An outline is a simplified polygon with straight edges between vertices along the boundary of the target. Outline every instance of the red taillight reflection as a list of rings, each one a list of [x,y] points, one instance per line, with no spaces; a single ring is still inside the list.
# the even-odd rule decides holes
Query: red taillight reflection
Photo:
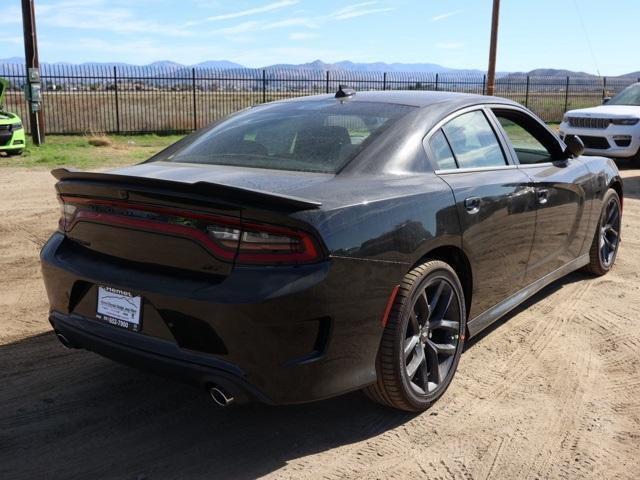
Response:
[[[92,222],[156,232],[185,237],[195,241],[210,251],[217,257],[226,261],[235,261],[240,264],[289,264],[310,263],[320,259],[320,254],[315,241],[309,233],[299,230],[267,224],[242,222],[240,219],[186,210],[179,210],[167,207],[133,204],[126,202],[65,196],[59,198],[61,205],[60,229],[69,233],[79,222]]]

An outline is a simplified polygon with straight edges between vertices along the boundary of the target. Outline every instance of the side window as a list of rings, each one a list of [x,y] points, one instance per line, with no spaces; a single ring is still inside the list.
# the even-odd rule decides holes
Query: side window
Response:
[[[520,123],[494,112],[497,118],[510,140],[518,158],[520,164],[531,164],[549,162],[553,160],[549,151],[541,142]]]
[[[459,168],[471,168],[501,166],[507,165],[503,151],[488,120],[482,111],[473,111],[459,116],[444,125],[442,129],[448,140],[457,161]]]
[[[442,130],[438,130],[431,138],[429,142],[430,148],[433,154],[438,169],[455,169],[457,166],[452,152]]]

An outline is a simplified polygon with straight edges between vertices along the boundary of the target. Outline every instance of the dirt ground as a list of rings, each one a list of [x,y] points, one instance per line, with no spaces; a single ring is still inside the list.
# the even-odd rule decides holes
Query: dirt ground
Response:
[[[596,279],[577,272],[555,283],[471,343],[463,355],[453,386],[435,406],[421,416],[400,413],[370,404],[360,392],[310,405],[277,408],[255,405],[217,410],[202,391],[113,363],[89,352],[63,350],[48,328],[46,297],[39,273],[38,252],[57,222],[57,205],[53,192],[53,180],[46,170],[0,168],[0,479],[74,479],[275,478],[331,479],[338,478],[639,478],[640,463],[640,254],[640,170],[623,169],[626,192],[622,246],[616,267],[609,275]]]

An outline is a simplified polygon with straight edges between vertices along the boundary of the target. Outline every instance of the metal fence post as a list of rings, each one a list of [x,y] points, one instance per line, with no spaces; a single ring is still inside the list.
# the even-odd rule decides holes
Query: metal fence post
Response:
[[[266,69],[243,70],[231,76],[216,70],[197,71],[193,66],[190,78],[159,69],[138,69],[112,65],[106,68],[70,66],[60,67],[54,72],[43,75],[43,81],[52,92],[46,91],[50,133],[79,133],[90,131],[97,133],[124,134],[135,131],[171,131],[188,129],[189,118],[181,117],[176,109],[163,110],[161,106],[166,99],[172,101],[181,97],[185,103],[192,103],[192,129],[198,129],[201,116],[206,124],[210,116],[216,119],[248,104],[269,101],[268,80],[272,82],[272,96],[275,91],[284,96],[296,96],[325,90],[329,95],[333,87],[342,81],[341,71],[332,75],[330,69],[294,74],[272,70],[267,78]],[[598,102],[594,89],[599,81],[603,98],[616,92],[626,81],[611,81],[605,76],[589,82],[581,81],[571,84],[571,76],[547,78],[526,75],[524,83],[522,78],[504,78],[496,83],[496,94],[516,97],[524,93],[523,105],[539,111],[546,122],[556,119],[560,105],[567,111],[571,99],[575,108],[575,98],[583,97],[592,104]],[[487,75],[444,75],[441,81],[439,73],[417,76],[413,73],[387,72],[346,73],[346,78],[364,88],[374,88],[388,91],[398,88],[468,91],[487,93]],[[10,105],[22,113],[28,127],[28,118],[16,87],[24,82],[24,67],[0,64],[0,69],[12,83],[8,98]],[[84,101],[97,102],[100,97],[95,91],[103,91],[105,103],[103,117],[82,107]],[[203,105],[201,113],[199,102],[210,100],[214,105],[213,113]],[[550,102],[551,93],[556,100],[564,99],[564,105]],[[120,81],[121,77],[125,104],[121,105]],[[250,96],[242,92],[253,91]],[[523,85],[526,91],[519,91]]]
[[[196,73],[195,68],[192,68],[192,91],[193,113],[193,130],[197,130],[197,110],[196,87]]]
[[[121,133],[120,125],[119,102],[118,89],[118,85],[117,66],[113,67],[114,90],[115,98],[114,96],[115,102],[115,109],[116,129],[116,133],[119,134]]]

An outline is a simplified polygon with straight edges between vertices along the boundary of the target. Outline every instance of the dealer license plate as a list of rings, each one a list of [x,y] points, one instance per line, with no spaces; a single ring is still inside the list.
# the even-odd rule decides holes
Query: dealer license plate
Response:
[[[96,313],[96,317],[100,320],[107,322],[112,325],[134,331],[140,331],[141,305],[141,296],[134,296],[130,293],[122,290],[109,287],[98,287],[98,296]]]

